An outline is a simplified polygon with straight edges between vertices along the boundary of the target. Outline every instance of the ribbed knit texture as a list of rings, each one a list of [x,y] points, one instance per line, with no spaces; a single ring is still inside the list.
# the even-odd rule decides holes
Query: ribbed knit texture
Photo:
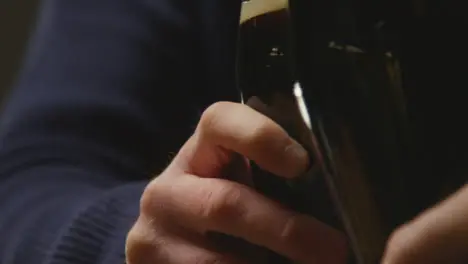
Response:
[[[59,264],[64,263],[81,263],[85,264],[104,263],[121,263],[125,258],[124,251],[126,234],[135,220],[138,213],[138,202],[142,191],[144,187],[144,183],[140,183],[117,188],[111,192],[100,197],[98,201],[78,213],[74,220],[62,233],[54,244],[46,262]]]
[[[221,1],[211,0],[44,0],[22,71],[0,119],[0,238],[0,264],[118,264],[124,262],[124,248],[126,235],[138,215],[139,201],[144,186],[168,164],[172,155],[189,136],[204,108],[217,100],[238,100],[235,82],[235,46],[240,2],[236,0]]]

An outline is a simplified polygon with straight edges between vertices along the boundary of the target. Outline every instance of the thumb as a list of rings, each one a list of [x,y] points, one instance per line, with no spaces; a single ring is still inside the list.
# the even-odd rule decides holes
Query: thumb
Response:
[[[468,259],[468,185],[466,185],[446,200],[397,230],[390,238],[383,260],[383,264],[426,264],[437,263],[452,264],[465,263]]]

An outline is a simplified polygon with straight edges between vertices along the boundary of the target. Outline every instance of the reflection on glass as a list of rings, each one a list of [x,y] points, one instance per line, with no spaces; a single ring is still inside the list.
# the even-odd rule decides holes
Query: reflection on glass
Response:
[[[256,183],[259,190],[296,210],[310,214],[348,233],[354,254],[353,262],[364,264],[378,264],[388,236],[395,227],[409,220],[466,182],[468,149],[468,130],[462,121],[468,111],[464,89],[468,84],[466,73],[457,66],[468,58],[467,49],[456,49],[468,43],[463,33],[468,22],[454,1],[431,2],[423,0],[403,1],[377,0],[303,0],[277,1],[269,7],[261,0],[250,0],[249,5],[263,8],[245,11],[240,28],[239,57],[239,83],[245,98],[256,95],[270,108],[270,112],[289,133],[308,148],[313,158],[311,171],[295,182],[285,182],[257,170]]]

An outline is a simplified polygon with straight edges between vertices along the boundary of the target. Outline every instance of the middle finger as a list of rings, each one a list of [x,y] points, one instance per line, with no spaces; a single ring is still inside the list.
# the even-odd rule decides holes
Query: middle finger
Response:
[[[268,248],[300,263],[343,263],[346,256],[346,243],[342,234],[311,217],[293,212],[257,193],[249,187],[222,179],[208,178],[201,178],[191,175],[185,175],[176,183],[171,186],[173,194],[165,199],[166,205],[166,212],[161,216],[181,221],[184,226],[203,232],[214,231],[241,238],[254,244]]]

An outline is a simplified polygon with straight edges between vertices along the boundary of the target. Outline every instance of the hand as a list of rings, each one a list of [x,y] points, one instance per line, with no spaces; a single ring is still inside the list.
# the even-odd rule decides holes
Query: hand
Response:
[[[389,241],[386,252],[384,256],[383,264],[459,264],[468,262],[468,185],[467,185],[443,202],[419,216],[413,221],[394,232]]]
[[[291,178],[300,175],[308,166],[308,156],[304,149],[279,126],[275,122],[245,105],[224,102],[212,105],[203,114],[194,134],[185,144],[165,171],[148,185],[141,199],[141,211],[139,219],[128,234],[126,251],[128,264],[147,264],[162,263],[166,264],[205,263],[235,264],[240,263],[262,263],[259,248],[251,245],[257,245],[274,251],[299,263],[322,263],[333,264],[346,263],[346,243],[342,234],[311,217],[293,212],[256,192],[249,185],[247,158],[255,161],[260,167],[282,177]],[[243,242],[222,248],[209,234],[215,232],[238,238]],[[232,180],[232,166],[236,163],[237,182]]]

